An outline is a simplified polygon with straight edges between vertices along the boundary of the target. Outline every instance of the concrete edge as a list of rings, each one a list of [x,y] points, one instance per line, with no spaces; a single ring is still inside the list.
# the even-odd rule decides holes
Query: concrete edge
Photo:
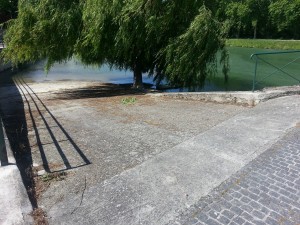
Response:
[[[7,136],[6,131],[2,123],[2,121],[0,121],[1,129],[2,129],[4,138],[5,146],[7,154],[8,161],[9,165],[16,165],[16,161],[12,150]]]
[[[295,86],[283,87],[271,88],[267,88],[260,91],[247,91],[225,92],[189,92],[167,93],[153,93],[147,94],[153,97],[167,97],[176,99],[195,100],[199,101],[220,103],[227,104],[232,104],[250,106],[254,106],[262,102],[268,101],[268,100],[285,96],[296,95],[300,95],[300,85]]]
[[[4,138],[7,155],[8,161],[8,165],[2,166],[0,165],[0,213],[0,224],[7,225],[28,225],[34,223],[31,214],[33,210],[32,206],[28,197],[27,192],[25,187],[18,167],[17,167],[15,158],[12,150],[5,130],[1,122],[0,127],[3,131]]]

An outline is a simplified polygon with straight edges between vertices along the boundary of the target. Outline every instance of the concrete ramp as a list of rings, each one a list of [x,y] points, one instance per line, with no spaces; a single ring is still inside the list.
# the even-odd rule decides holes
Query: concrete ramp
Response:
[[[211,190],[219,185],[276,142],[291,128],[300,122],[300,96],[296,95],[271,100],[260,104],[254,108],[238,115],[187,141],[182,143],[137,166],[105,181],[87,189],[73,198],[58,203],[51,208],[48,214],[50,224],[85,224],[126,225],[145,224],[162,225],[175,218],[181,211],[197,202],[201,197],[207,195]]]

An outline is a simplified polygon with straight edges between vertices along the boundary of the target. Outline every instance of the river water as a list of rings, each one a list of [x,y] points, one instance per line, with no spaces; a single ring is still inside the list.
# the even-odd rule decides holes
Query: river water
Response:
[[[59,64],[55,64],[51,69],[48,74],[45,73],[44,68],[44,62],[39,62],[29,66],[22,71],[18,72],[17,76],[22,76],[25,80],[33,82],[55,81],[62,80],[80,80],[122,84],[127,83],[132,83],[132,72],[130,71],[111,69],[106,65],[99,67],[88,67],[75,60],[72,60],[65,63]],[[230,58],[230,70],[228,83],[225,83],[221,70],[221,66],[218,67],[217,74],[209,76],[203,89],[195,89],[198,91],[238,91],[251,90],[252,88],[255,62],[249,58],[253,53],[264,52],[272,52],[276,50],[266,50],[251,48],[242,48],[233,47],[229,48]],[[300,83],[285,74],[286,72],[291,75],[300,80],[300,53],[296,54],[287,54],[262,56],[263,59],[280,68],[284,67],[285,72],[278,72],[275,68],[261,61],[258,62],[257,80],[261,80],[266,76],[272,73],[272,76],[268,77],[256,85],[256,89],[272,86],[282,86],[298,84]],[[150,78],[146,75],[144,75],[144,83],[153,83],[152,78]],[[285,67],[285,64],[296,58],[297,56],[299,58],[289,65]],[[187,89],[171,89],[170,91],[187,91]]]

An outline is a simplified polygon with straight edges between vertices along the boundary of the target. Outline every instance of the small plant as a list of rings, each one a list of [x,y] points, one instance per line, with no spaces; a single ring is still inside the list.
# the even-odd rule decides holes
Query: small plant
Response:
[[[132,104],[133,104],[138,100],[134,97],[125,97],[127,98],[123,98],[121,102],[123,102],[121,103],[125,105]]]
[[[64,180],[66,176],[66,172],[55,172],[53,173],[47,173],[41,176],[42,181],[45,182],[52,181],[50,180],[60,181]]]

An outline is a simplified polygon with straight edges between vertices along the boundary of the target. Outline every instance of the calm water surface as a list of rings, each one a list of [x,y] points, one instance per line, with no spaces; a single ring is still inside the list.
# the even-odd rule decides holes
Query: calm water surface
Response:
[[[121,84],[128,83],[132,83],[132,72],[123,70],[110,69],[109,67],[105,65],[101,67],[88,67],[84,66],[79,62],[75,60],[71,60],[66,63],[56,64],[52,67],[47,75],[44,71],[44,62],[39,62],[30,66],[16,75],[21,76],[27,81],[40,82],[47,81],[70,80],[80,80],[95,81]],[[229,48],[230,58],[230,65],[229,82],[225,83],[221,71],[221,67],[219,66],[217,74],[209,77],[206,82],[205,87],[196,91],[234,91],[251,90],[252,86],[255,63],[249,58],[253,53],[264,52],[271,52],[276,50],[270,50],[250,48],[242,48],[232,47]],[[282,86],[300,84],[282,72],[274,72],[276,70],[265,63],[260,61],[258,64],[257,80],[262,80],[257,86],[257,90],[267,86]],[[297,54],[273,55],[263,56],[263,59],[279,67],[283,67],[287,63],[298,57],[298,59],[290,65],[284,68],[287,72],[300,80],[300,53]],[[144,83],[153,83],[151,78],[144,74]],[[185,89],[172,89],[171,91],[188,91]],[[264,77],[271,73],[273,73],[273,75],[263,80]]]

